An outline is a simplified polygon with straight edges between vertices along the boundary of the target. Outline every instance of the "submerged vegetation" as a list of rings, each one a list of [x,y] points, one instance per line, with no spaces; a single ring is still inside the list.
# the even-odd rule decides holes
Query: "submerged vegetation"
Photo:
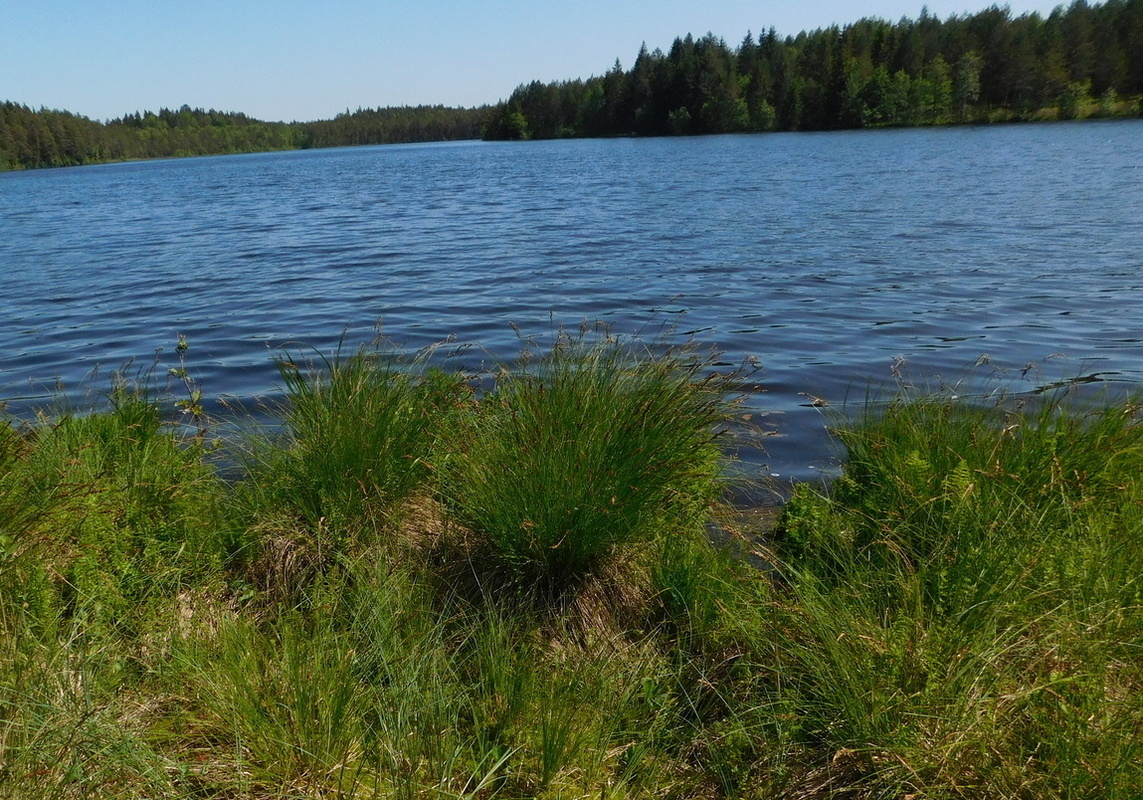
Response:
[[[690,352],[657,353],[586,335],[562,338],[551,352],[506,368],[483,390],[420,360],[369,352],[318,360],[281,359],[285,396],[276,424],[223,441],[169,422],[174,403],[120,384],[102,411],[0,425],[0,795],[11,798],[564,797],[1134,798],[1143,782],[1143,433],[1135,404],[1069,409],[1064,395],[980,406],[943,398],[904,397],[837,426],[848,459],[830,492],[800,485],[765,544],[738,538],[735,552],[711,544],[710,526],[733,527],[720,509],[727,474],[718,434],[731,412],[727,381]],[[740,557],[745,549],[763,557],[765,570]]]

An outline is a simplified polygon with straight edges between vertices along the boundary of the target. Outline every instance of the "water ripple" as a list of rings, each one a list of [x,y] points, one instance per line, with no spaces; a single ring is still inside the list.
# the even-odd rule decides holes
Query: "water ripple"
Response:
[[[666,139],[398,146],[148,162],[0,176],[0,259],[7,281],[0,303],[0,393],[19,412],[60,383],[75,398],[128,359],[138,368],[171,360],[176,333],[191,338],[191,365],[211,395],[243,398],[275,392],[274,349],[292,341],[324,349],[371,340],[378,319],[386,336],[414,348],[453,338],[478,344],[458,357],[474,366],[517,354],[523,336],[549,342],[557,327],[601,318],[623,333],[694,335],[722,349],[729,364],[756,357],[764,367],[748,404],[781,436],[767,437],[763,462],[784,475],[812,478],[834,457],[820,408],[807,406],[803,393],[836,402],[864,398],[870,387],[892,387],[899,356],[917,381],[956,380],[987,353],[986,371],[1050,383],[1098,365],[1121,381],[1143,377],[1143,304],[1137,303],[1143,234],[1143,176],[1137,153],[1143,122],[1123,122],[985,128]]]

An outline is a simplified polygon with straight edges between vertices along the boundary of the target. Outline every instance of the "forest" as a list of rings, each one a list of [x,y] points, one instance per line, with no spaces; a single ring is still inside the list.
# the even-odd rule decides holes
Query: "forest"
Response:
[[[1035,13],[1013,17],[1006,5],[942,20],[923,9],[918,20],[904,18],[896,23],[871,18],[782,38],[772,27],[756,38],[750,32],[736,49],[712,34],[676,38],[668,51],[640,49],[629,71],[618,62],[603,75],[583,80],[523,84],[491,113],[484,137],[503,139],[833,130],[872,127],[1063,119],[1097,116],[1122,116],[1143,114],[1143,0],[1110,0],[1097,6],[1077,0],[1045,17]]]
[[[872,127],[1066,119],[1143,114],[1143,0],[1110,0],[1098,5],[1077,0],[1045,17],[1035,13],[1013,17],[1008,7],[993,6],[978,13],[939,19],[923,9],[918,19],[892,22],[873,18],[782,38],[772,27],[756,37],[749,32],[736,49],[714,34],[676,38],[667,53],[642,47],[629,71],[618,61],[602,76],[548,83],[533,80],[493,107],[461,108],[429,106],[348,110],[332,119],[310,122],[265,122],[237,113],[189,108],[130,114],[103,123],[62,110],[36,109],[12,102],[0,103],[0,170],[75,165],[137,159],[355,145],[471,139],[513,139],[827,130]]]
[[[484,108],[465,109],[429,106],[349,110],[330,120],[303,123],[264,122],[242,114],[190,108],[131,114],[103,123],[64,111],[31,108],[11,102],[0,103],[0,170],[77,165],[138,159],[237,153],[321,147],[435,141],[479,138],[488,110]]]

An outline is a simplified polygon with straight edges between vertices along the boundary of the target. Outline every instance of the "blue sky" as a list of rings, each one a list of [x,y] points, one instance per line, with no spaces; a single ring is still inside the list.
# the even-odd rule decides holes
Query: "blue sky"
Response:
[[[787,2],[730,0],[276,0],[0,0],[0,100],[64,109],[98,119],[183,104],[243,112],[267,120],[308,120],[328,118],[348,108],[414,104],[477,105],[499,101],[522,82],[585,77],[604,72],[618,58],[628,68],[642,43],[666,50],[677,35],[713,33],[736,45],[747,32],[774,27],[783,35],[872,16],[893,20],[920,15],[921,3],[893,0],[802,0]],[[979,10],[992,3],[967,0],[931,0],[928,10],[939,17]],[[1057,2],[1009,2],[1013,15],[1034,11],[1047,15]]]

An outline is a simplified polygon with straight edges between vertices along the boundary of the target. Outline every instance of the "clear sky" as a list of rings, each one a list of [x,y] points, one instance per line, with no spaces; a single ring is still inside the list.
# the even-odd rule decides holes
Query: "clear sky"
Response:
[[[423,104],[479,105],[505,99],[519,83],[586,77],[606,71],[617,58],[629,68],[641,44],[666,50],[676,36],[711,32],[737,46],[748,30],[755,33],[773,26],[783,35],[869,17],[892,20],[920,16],[921,2],[899,0],[180,0],[0,0],[0,100],[72,111],[99,120],[139,111],[190,106],[243,112],[265,120],[309,120],[329,118],[348,108]],[[985,0],[929,0],[929,11],[942,19],[992,5]],[[1033,11],[1046,15],[1059,3],[1011,0],[1013,16]]]

